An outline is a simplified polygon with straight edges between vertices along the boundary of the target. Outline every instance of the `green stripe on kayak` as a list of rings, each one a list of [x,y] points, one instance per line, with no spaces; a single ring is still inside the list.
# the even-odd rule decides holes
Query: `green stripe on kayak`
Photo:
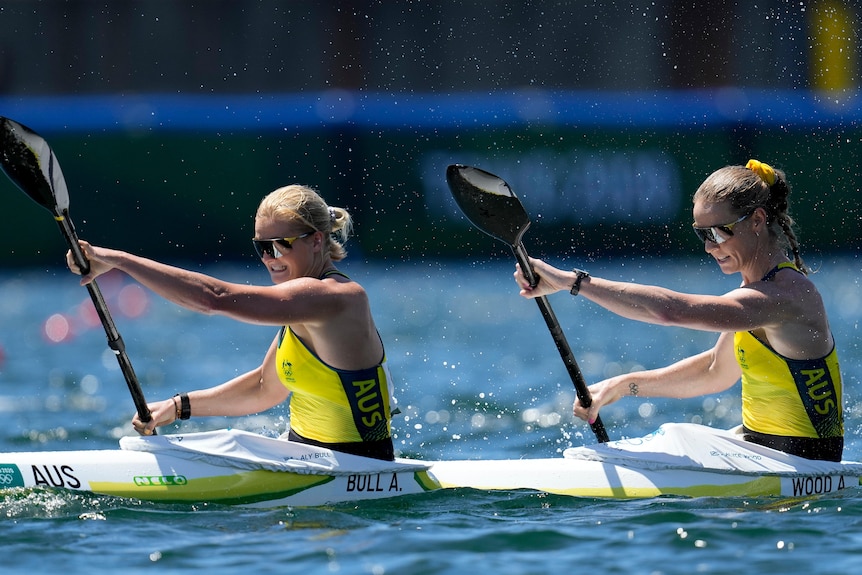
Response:
[[[154,501],[189,502],[198,502],[202,501],[226,504],[247,504],[284,498],[333,481],[335,477],[326,475],[304,475],[263,470],[255,470],[222,476],[218,476],[187,480],[181,476],[136,477],[134,482],[90,482],[90,489],[96,493]]]

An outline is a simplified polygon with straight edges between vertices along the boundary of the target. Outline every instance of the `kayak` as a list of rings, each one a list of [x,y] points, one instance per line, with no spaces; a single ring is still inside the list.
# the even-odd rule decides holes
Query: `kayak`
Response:
[[[0,489],[63,489],[163,503],[209,503],[258,507],[293,506],[317,506],[418,494],[443,489],[471,489],[487,491],[530,491],[578,497],[628,499],[668,496],[693,497],[811,497],[861,485],[862,463],[811,461],[745,442],[734,430],[717,430],[698,424],[666,424],[647,436],[567,449],[561,458],[538,459],[427,461],[399,458],[391,462],[370,459],[237,430],[222,430],[150,437],[123,437],[117,450],[10,452],[0,454]]]

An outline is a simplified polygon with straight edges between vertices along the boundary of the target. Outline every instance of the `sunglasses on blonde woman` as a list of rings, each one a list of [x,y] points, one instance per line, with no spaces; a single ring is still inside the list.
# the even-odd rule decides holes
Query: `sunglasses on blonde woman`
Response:
[[[297,236],[285,238],[255,239],[251,239],[256,253],[262,260],[266,254],[274,258],[280,257],[283,254],[273,245],[276,244],[288,250],[292,249],[292,244],[299,239],[312,235],[315,231],[310,231]]]
[[[724,242],[728,239],[733,236],[732,228],[737,224],[743,221],[752,215],[753,211],[728,224],[704,227],[698,227],[693,223],[693,231],[702,242],[710,242],[720,244]]]

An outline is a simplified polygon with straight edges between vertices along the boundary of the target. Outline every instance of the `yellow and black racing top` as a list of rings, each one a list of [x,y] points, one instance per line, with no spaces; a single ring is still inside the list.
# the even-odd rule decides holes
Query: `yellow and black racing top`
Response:
[[[843,425],[842,380],[836,347],[823,358],[799,360],[788,358],[778,353],[767,343],[750,332],[736,332],[734,339],[736,357],[742,371],[742,394],[743,424],[746,429],[761,434],[797,438],[809,438],[822,439],[843,437]],[[789,268],[799,271],[792,262],[784,262],[772,270],[763,279],[768,282],[780,269]]]
[[[287,325],[280,330],[275,361],[280,381],[291,391],[290,410],[291,439],[352,453],[385,459],[392,459],[390,377],[386,363],[385,351],[378,364],[362,370],[341,370],[324,363]]]

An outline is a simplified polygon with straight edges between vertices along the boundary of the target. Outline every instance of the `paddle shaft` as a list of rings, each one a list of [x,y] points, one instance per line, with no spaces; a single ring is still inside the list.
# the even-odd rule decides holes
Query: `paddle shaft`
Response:
[[[86,287],[106,333],[108,344],[115,354],[127,384],[140,419],[145,423],[150,421],[152,417],[130,360],[126,352],[124,342],[118,331],[96,281],[92,280]],[[55,218],[69,246],[76,264],[84,276],[89,272],[90,266],[80,247],[74,227],[68,215],[68,210],[60,214],[55,213]]]
[[[58,161],[45,140],[31,129],[13,120],[0,116],[0,167],[13,183],[34,201],[51,212],[57,222],[77,265],[83,275],[89,274],[90,266],[80,247],[78,238],[68,213],[69,201],[68,193]],[[86,287],[106,333],[109,347],[114,351],[141,420],[145,422],[151,421],[152,417],[125,349],[125,345],[114,323],[104,299],[96,282],[92,280]]]
[[[584,378],[566,338],[549,302],[545,296],[540,296],[535,299],[573,383],[579,400],[582,406],[586,408],[590,407],[592,400]],[[538,284],[538,279],[529,263],[528,255],[522,241],[511,247],[525,277],[532,287]],[[609,438],[599,415],[590,425],[597,439],[601,443],[609,442]]]

